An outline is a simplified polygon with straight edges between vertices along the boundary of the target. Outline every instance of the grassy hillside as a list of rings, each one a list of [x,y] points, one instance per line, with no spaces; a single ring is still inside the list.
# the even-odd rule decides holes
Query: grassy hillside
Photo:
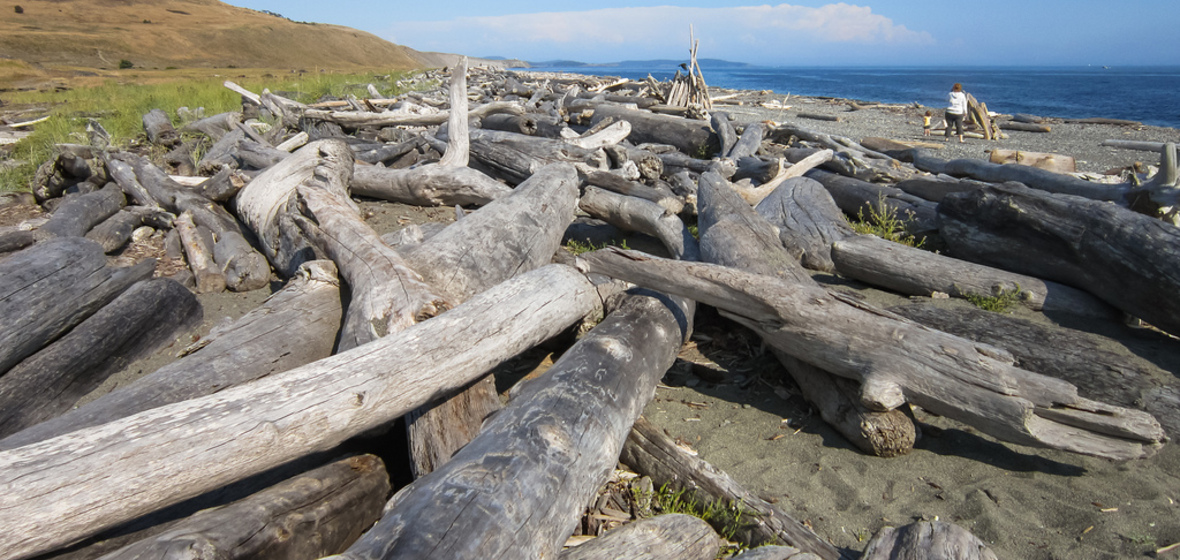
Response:
[[[380,68],[398,70],[425,66],[423,59],[413,50],[389,42],[368,33],[340,26],[294,22],[280,17],[211,0],[11,0],[0,5],[0,56],[29,63],[33,67],[116,69],[124,59],[138,68],[264,68],[317,69]]]

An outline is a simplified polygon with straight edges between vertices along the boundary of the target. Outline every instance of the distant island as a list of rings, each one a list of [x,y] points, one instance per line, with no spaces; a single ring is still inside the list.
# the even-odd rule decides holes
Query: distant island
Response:
[[[652,60],[634,60],[600,63],[589,63],[578,61],[568,60],[530,61],[525,62],[526,66],[520,67],[537,69],[554,68],[647,68],[663,66],[675,66],[683,63],[687,64],[687,59],[682,60],[672,59],[656,59]],[[698,59],[698,63],[703,67],[714,68],[740,68],[753,66],[749,64],[718,59]],[[504,60],[504,57],[489,56],[483,58],[491,60]]]

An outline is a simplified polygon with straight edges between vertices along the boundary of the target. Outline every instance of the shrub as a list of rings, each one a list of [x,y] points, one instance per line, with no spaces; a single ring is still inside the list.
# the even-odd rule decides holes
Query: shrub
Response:
[[[1022,291],[1018,284],[1012,289],[1004,289],[998,286],[993,287],[993,295],[990,296],[968,293],[963,294],[966,299],[980,309],[1000,313],[1005,313],[1018,304],[1023,298]]]
[[[895,209],[886,204],[884,195],[880,195],[876,205],[867,205],[868,215],[865,214],[865,206],[858,210],[856,221],[850,221],[853,230],[860,234],[875,235],[884,239],[912,247],[922,248],[925,240],[917,238],[906,231],[908,227],[913,220],[913,216],[900,217]]]
[[[14,8],[15,13],[18,14],[23,14],[24,10],[22,6],[18,5],[17,4]]]
[[[120,59],[118,66],[119,69],[128,69],[133,68],[133,63],[126,59]]]

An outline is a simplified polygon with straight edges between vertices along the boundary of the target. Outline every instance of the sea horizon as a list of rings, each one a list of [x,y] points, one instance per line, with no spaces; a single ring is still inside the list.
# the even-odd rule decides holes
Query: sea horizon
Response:
[[[1160,65],[1124,66],[1079,65],[973,66],[949,67],[937,65],[857,66],[788,65],[764,66],[703,58],[700,63],[706,81],[710,87],[745,90],[769,90],[785,96],[827,97],[898,104],[914,103],[941,110],[951,85],[959,83],[992,111],[1003,114],[1021,113],[1062,119],[1106,118],[1136,121],[1148,125],[1180,129],[1180,111],[1175,109],[1172,92],[1180,90],[1180,66]],[[524,71],[547,71],[612,76],[641,80],[649,75],[658,80],[668,80],[680,69],[678,60],[654,60],[578,65],[519,68]]]

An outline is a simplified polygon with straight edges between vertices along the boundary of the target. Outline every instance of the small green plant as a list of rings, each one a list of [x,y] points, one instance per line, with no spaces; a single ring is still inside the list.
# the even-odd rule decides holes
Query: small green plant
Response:
[[[853,230],[860,234],[875,235],[884,239],[913,247],[920,248],[924,243],[925,239],[918,239],[907,232],[909,225],[914,221],[912,216],[903,217],[899,216],[897,210],[886,204],[884,195],[880,195],[876,204],[867,205],[867,215],[865,206],[858,210],[856,221],[850,221]]]
[[[129,60],[125,59],[121,59],[118,64],[118,69],[129,69],[134,67],[133,63]]]
[[[1124,537],[1130,542],[1136,545],[1153,548],[1156,546],[1156,542],[1153,536],[1143,534],[1131,534]]]
[[[1012,289],[1006,289],[996,286],[993,289],[993,295],[989,296],[970,293],[965,293],[964,296],[970,303],[983,310],[1001,313],[1007,312],[1021,301],[1023,296],[1020,286],[1018,284]]]
[[[742,525],[743,510],[740,506],[733,504],[726,504],[719,501],[714,501],[701,504],[683,489],[677,490],[672,490],[665,485],[655,491],[652,501],[655,513],[660,514],[677,513],[691,515],[707,522],[727,541],[732,541]]]
[[[610,243],[604,243],[600,245],[596,245],[588,240],[584,242],[572,239],[564,245],[572,254],[576,255],[601,249],[613,245]],[[627,244],[626,240],[621,240],[618,244],[612,246],[617,246],[623,249],[630,249]]]

